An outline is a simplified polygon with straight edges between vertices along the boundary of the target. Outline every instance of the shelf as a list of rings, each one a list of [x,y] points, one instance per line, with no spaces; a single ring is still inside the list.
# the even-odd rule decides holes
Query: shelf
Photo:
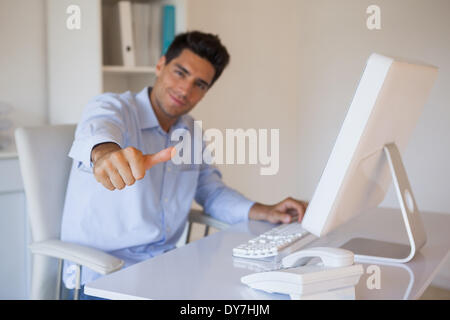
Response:
[[[125,66],[113,66],[109,65],[107,66],[103,66],[101,70],[105,73],[122,74],[154,74],[156,70],[156,68],[152,66],[137,66],[133,67]]]
[[[0,149],[0,160],[2,159],[6,159],[17,158],[18,156],[18,155],[15,143],[13,143],[8,146],[8,147]]]

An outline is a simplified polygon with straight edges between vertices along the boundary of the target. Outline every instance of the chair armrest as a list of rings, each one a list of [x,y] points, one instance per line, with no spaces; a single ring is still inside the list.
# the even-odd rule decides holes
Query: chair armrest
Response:
[[[89,268],[101,274],[105,275],[120,269],[124,265],[124,261],[97,249],[81,245],[66,242],[59,240],[54,239],[33,243],[29,247],[33,254],[38,254],[70,261]]]
[[[193,223],[193,222],[207,225],[208,226],[213,227],[220,230],[224,230],[230,226],[228,224],[221,221],[215,219],[208,215],[204,213],[204,211],[193,209],[191,209],[188,218],[189,223]]]

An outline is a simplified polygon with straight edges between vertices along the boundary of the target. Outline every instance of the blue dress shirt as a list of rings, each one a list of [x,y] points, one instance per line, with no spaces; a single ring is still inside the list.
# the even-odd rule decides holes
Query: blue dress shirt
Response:
[[[202,206],[206,212],[215,218],[231,224],[248,219],[248,212],[253,203],[238,192],[226,186],[221,179],[221,173],[216,167],[206,164],[183,164],[177,165],[171,161],[157,164],[147,171],[144,178],[121,190],[110,191],[95,179],[90,158],[92,147],[103,142],[115,142],[122,148],[132,146],[147,154],[152,154],[168,147],[176,145],[180,141],[171,141],[171,134],[175,129],[184,128],[194,137],[194,119],[188,115],[182,115],[167,133],[161,128],[152,108],[149,96],[149,88],[144,88],[140,93],[127,92],[120,94],[106,93],[96,97],[89,102],[76,129],[75,138],[69,154],[73,161],[67,188],[62,223],[61,240],[97,248],[125,260],[125,267],[173,249],[183,232],[193,200]],[[66,287],[73,288],[75,279],[73,265],[65,262],[63,277]],[[94,280],[100,275],[87,268],[83,268],[81,284]]]

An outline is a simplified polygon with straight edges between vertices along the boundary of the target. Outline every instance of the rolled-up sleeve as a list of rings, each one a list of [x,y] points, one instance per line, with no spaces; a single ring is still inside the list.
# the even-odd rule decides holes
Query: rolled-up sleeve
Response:
[[[254,202],[246,198],[240,193],[224,184],[222,180],[222,176],[219,170],[214,166],[206,164],[202,164],[200,170],[199,178],[195,198],[196,202],[201,205],[206,213],[219,220],[232,224],[242,221],[248,220],[248,213]]]
[[[91,152],[93,147],[98,144],[108,142],[112,142],[117,143],[122,149],[124,146],[126,129],[120,103],[120,101],[116,101],[112,98],[107,99],[94,99],[88,103],[82,115],[82,117],[77,127],[73,144],[69,152],[69,156],[77,162],[77,167],[82,170],[92,172]]]

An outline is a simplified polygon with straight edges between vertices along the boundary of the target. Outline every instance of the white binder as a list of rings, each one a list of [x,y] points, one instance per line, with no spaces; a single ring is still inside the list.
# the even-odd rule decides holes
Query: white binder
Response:
[[[120,38],[123,66],[136,66],[135,57],[135,48],[133,36],[132,16],[131,3],[130,1],[119,1],[117,5],[118,5],[119,18],[120,32]]]

